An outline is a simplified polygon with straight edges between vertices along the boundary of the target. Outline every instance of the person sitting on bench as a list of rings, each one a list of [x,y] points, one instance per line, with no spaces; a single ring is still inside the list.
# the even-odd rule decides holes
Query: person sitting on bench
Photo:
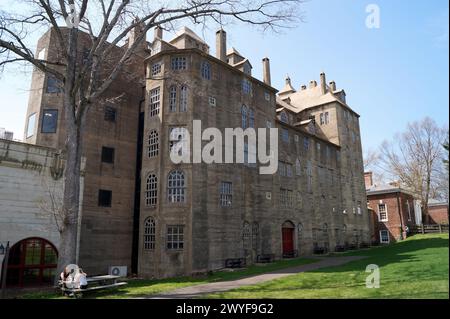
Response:
[[[86,280],[87,275],[88,274],[84,273],[82,269],[80,267],[74,277],[75,284],[75,288],[84,289],[85,289],[88,287],[87,278]]]

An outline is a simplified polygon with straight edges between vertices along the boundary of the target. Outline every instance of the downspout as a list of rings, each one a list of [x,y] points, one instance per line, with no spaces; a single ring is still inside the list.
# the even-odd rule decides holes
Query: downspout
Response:
[[[401,191],[397,192],[397,199],[398,211],[400,219],[401,224],[400,227],[400,239],[403,240],[403,224],[404,224],[402,216],[402,208],[400,204],[400,192]]]

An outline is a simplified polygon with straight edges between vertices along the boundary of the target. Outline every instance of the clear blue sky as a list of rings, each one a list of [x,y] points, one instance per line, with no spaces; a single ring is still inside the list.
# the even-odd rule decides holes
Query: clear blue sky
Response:
[[[448,125],[449,107],[449,31],[448,0],[423,1],[395,0],[374,0],[370,1],[354,0],[310,0],[303,4],[305,22],[292,29],[284,30],[281,34],[267,33],[263,34],[251,27],[238,24],[226,28],[229,46],[233,46],[252,62],[254,76],[261,79],[261,60],[265,55],[271,59],[272,84],[279,89],[283,86],[286,73],[291,77],[294,87],[298,88],[313,79],[319,80],[319,73],[323,70],[327,75],[327,81],[335,80],[338,87],[346,90],[348,104],[361,115],[360,122],[364,149],[375,148],[385,139],[392,139],[395,133],[403,130],[407,123],[429,116],[442,125]],[[0,80],[0,126],[13,131],[16,138],[22,138],[31,76],[16,69],[6,69]],[[377,4],[381,11],[380,29],[368,29],[365,24],[367,14],[364,8],[371,3]],[[204,31],[193,28],[211,45],[211,54],[215,52],[214,29]],[[173,35],[165,34],[165,39],[170,39]]]

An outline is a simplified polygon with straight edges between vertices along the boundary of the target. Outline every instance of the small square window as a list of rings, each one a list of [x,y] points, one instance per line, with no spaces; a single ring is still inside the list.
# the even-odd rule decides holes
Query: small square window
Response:
[[[216,98],[214,97],[209,97],[209,105],[213,107],[217,106],[216,105]]]
[[[266,101],[270,101],[271,100],[270,95],[270,93],[269,92],[265,92],[264,94],[265,98]]]
[[[103,163],[114,163],[114,156],[115,150],[114,148],[106,147],[102,147],[102,150],[101,159]]]
[[[100,189],[98,195],[98,206],[105,207],[111,207],[112,197],[112,191],[108,190],[104,190]]]
[[[107,121],[111,122],[115,122],[116,120],[116,110],[115,108],[110,106],[106,106],[105,108],[104,119]]]

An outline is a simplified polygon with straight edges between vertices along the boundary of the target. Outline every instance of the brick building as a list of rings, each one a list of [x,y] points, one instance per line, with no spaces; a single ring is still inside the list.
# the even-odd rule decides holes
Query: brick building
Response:
[[[366,172],[364,175],[366,185],[367,199],[367,204],[371,217],[371,238],[372,242],[381,243],[388,243],[400,240],[405,239],[408,233],[407,230],[416,225],[416,217],[415,210],[416,202],[413,195],[408,191],[402,188],[394,183],[385,185],[374,185],[371,172]]]
[[[209,45],[188,28],[183,28],[171,41],[164,41],[161,29],[156,29],[153,42],[143,46],[126,71],[107,92],[107,96],[124,95],[120,101],[103,103],[88,113],[83,154],[86,158],[85,184],[82,208],[80,263],[88,273],[105,273],[110,265],[123,265],[145,277],[163,277],[189,274],[223,268],[226,259],[240,257],[253,264],[259,254],[273,254],[278,258],[310,254],[318,247],[332,252],[337,245],[356,245],[370,242],[369,216],[367,212],[358,114],[347,105],[344,90],[337,90],[335,82],[326,83],[325,74],[320,74],[320,83],[313,81],[296,91],[288,77],[285,87],[278,93],[271,85],[269,59],[263,59],[263,81],[253,77],[251,62],[235,49],[226,50],[226,32],[221,30],[216,33],[216,56],[209,54]],[[201,120],[202,128],[213,127],[223,132],[225,128],[278,128],[278,173],[270,175],[259,175],[258,165],[247,161],[251,148],[245,144],[245,161],[241,164],[173,163],[168,153],[176,143],[185,143],[189,132],[193,132],[193,120]],[[27,117],[25,142],[60,148],[64,147],[64,124],[60,91],[51,78],[34,70]],[[38,41],[38,54],[51,57],[55,40],[51,29]],[[137,74],[135,83],[130,81],[125,74]]]
[[[428,223],[431,224],[447,224],[447,226],[449,222],[448,207],[448,203],[446,202],[432,199],[428,201],[428,219],[429,217]]]

